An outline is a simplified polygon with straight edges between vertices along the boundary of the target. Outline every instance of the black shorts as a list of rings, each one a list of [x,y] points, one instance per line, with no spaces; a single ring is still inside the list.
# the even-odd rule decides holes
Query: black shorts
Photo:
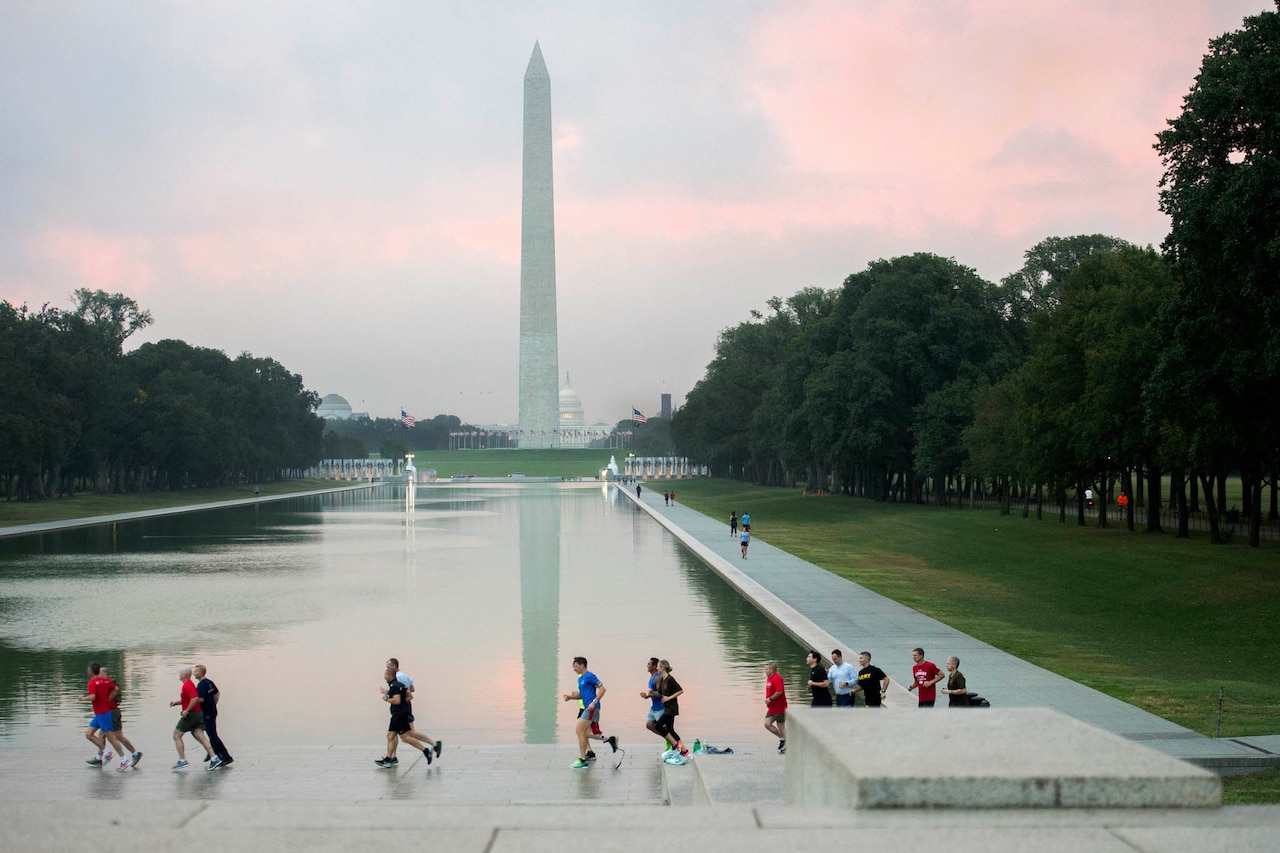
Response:
[[[407,732],[411,730],[411,715],[407,714],[393,714],[390,718],[388,731],[399,735]]]

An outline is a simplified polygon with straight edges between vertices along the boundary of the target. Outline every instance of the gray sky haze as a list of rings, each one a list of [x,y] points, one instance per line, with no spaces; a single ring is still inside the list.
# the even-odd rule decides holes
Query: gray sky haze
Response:
[[[1276,6],[1269,0],[998,0],[588,3],[524,2],[37,3],[0,0],[0,299],[67,307],[77,286],[123,292],[154,313],[157,323],[130,344],[165,338],[277,359],[320,394],[337,393],[376,416],[455,414],[474,423],[516,420],[523,72],[538,40],[552,83],[561,375],[569,371],[591,422],[626,419],[633,405],[652,416],[665,389],[679,402],[703,373],[720,331],[806,286],[833,288],[875,259],[922,251],[953,257],[993,282],[1020,267],[1024,251],[1045,237],[1099,232],[1158,246],[1168,227],[1156,204],[1161,165],[1151,145],[1193,82],[1209,40]]]

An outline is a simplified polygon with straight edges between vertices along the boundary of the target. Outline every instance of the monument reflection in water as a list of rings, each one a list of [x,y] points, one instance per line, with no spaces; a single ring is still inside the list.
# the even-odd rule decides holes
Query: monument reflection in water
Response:
[[[83,746],[85,664],[98,659],[121,680],[126,731],[143,750],[169,747],[180,667],[203,661],[223,691],[223,735],[240,750],[257,745],[381,744],[387,721],[377,691],[385,658],[398,656],[419,687],[414,709],[421,729],[454,743],[569,742],[577,707],[559,698],[574,688],[571,657],[584,654],[609,689],[603,704],[604,728],[630,741],[658,741],[644,730],[645,661],[652,655],[670,659],[686,692],[681,701],[681,733],[726,745],[764,743],[761,662],[778,658],[794,697],[802,697],[805,653],[612,487],[526,484],[509,486],[420,487],[411,513],[402,488],[318,497],[0,542],[0,746]]]

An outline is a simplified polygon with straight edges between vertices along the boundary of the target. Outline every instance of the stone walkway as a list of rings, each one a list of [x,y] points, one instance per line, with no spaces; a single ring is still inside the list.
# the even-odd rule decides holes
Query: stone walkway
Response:
[[[661,494],[645,488],[638,500],[634,488],[620,489],[712,568],[803,644],[827,654],[832,648],[872,652],[873,660],[897,682],[911,679],[911,649],[920,645],[940,667],[949,655],[959,656],[969,687],[1000,707],[1048,707],[1171,755],[1223,773],[1253,772],[1266,767],[1280,767],[1279,737],[1212,739],[1036,666],[753,537],[746,560],[726,524],[680,504],[664,506]],[[888,707],[916,710],[914,697],[896,683]],[[767,535],[767,519],[752,519],[756,535]]]

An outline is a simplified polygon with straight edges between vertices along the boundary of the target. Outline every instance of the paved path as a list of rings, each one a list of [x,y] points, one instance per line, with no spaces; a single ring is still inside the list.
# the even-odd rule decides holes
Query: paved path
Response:
[[[911,648],[922,646],[940,667],[952,653],[960,658],[969,688],[1001,707],[1048,707],[1174,756],[1224,772],[1280,765],[1278,738],[1212,739],[1036,666],[753,537],[745,561],[726,524],[680,504],[665,506],[659,493],[645,488],[638,499],[633,487],[622,491],[799,641],[826,654],[836,646],[846,651],[870,650],[874,661],[896,681],[911,679]],[[900,687],[890,695],[889,707],[915,707],[915,698]],[[767,529],[767,520],[752,519],[757,534]]]
[[[0,538],[5,538],[57,531],[195,512],[264,503],[332,493],[375,488],[383,483],[377,482],[308,491],[178,506],[28,524],[0,527]]]

